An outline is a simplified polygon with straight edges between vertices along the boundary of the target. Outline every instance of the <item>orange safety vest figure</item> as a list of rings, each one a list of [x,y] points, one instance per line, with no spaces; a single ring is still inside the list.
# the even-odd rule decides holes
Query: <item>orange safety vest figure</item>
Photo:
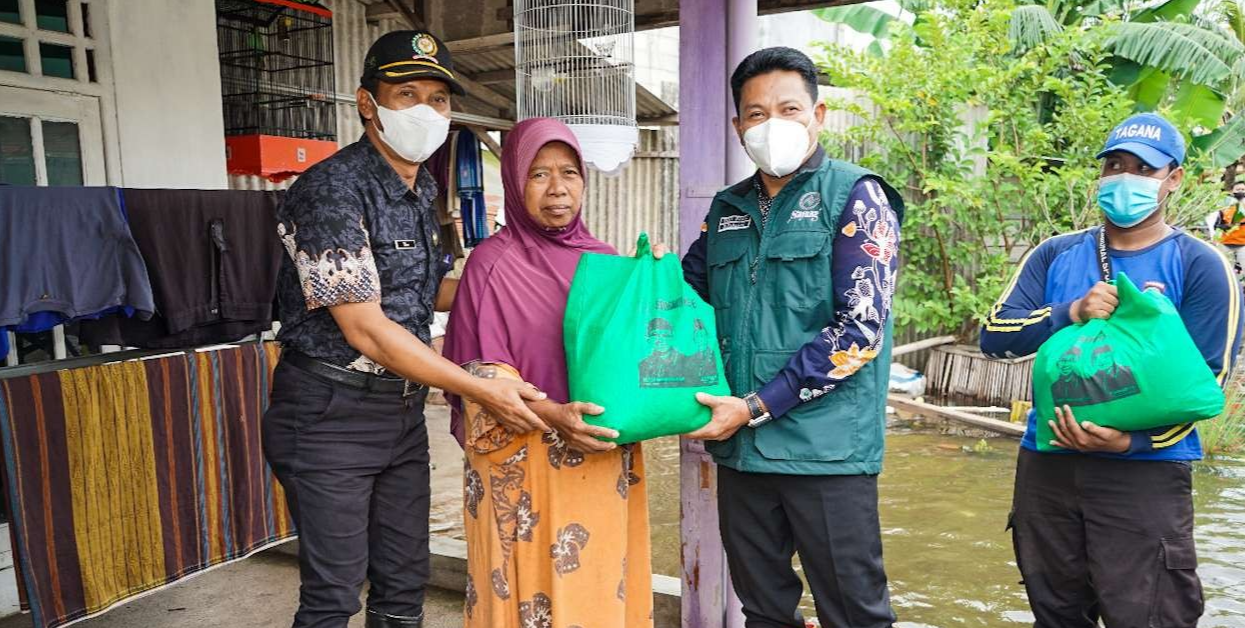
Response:
[[[1218,228],[1223,231],[1220,242],[1231,250],[1239,271],[1245,268],[1245,181],[1237,181],[1233,186],[1233,194],[1228,205],[1220,210],[1218,220]]]

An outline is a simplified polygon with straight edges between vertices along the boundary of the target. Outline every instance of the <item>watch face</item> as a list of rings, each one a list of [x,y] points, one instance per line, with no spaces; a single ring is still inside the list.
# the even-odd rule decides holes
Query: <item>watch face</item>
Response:
[[[771,414],[765,413],[760,416],[749,421],[747,425],[752,428],[758,427],[768,422],[773,418]]]

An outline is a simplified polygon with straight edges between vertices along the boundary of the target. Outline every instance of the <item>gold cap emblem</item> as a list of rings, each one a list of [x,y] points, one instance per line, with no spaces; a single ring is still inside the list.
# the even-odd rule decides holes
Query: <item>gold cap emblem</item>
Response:
[[[419,34],[412,39],[412,49],[422,55],[433,56],[437,55],[438,47],[436,41],[431,35],[425,34]]]

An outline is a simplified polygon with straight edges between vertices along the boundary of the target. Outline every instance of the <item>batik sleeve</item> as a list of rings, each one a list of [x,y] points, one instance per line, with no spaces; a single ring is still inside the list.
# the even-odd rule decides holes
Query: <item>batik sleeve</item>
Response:
[[[831,275],[834,292],[834,315],[827,327],[798,350],[780,372],[758,392],[772,415],[778,418],[798,405],[832,392],[877,356],[884,340],[886,324],[891,312],[898,261],[899,227],[896,215],[877,181],[867,177],[855,185],[839,221],[833,244]]]
[[[278,234],[297,270],[308,310],[350,303],[381,301],[380,281],[372,251],[361,199],[348,187],[329,184],[310,184],[292,189],[278,211]]]

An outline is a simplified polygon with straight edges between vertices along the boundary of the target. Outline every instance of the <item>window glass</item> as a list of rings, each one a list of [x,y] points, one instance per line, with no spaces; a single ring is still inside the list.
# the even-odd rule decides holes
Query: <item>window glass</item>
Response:
[[[12,185],[36,185],[36,179],[30,123],[29,119],[23,118],[0,116],[0,183]]]
[[[21,24],[19,5],[19,0],[0,0],[0,22],[4,22],[16,24]]]
[[[71,79],[75,78],[72,47],[42,42],[39,45],[42,64],[43,75],[48,76]]]
[[[35,0],[36,25],[39,29],[66,33],[70,33],[68,18],[68,4],[66,0]]]
[[[28,72],[23,45],[23,40],[10,37],[0,36],[0,70],[19,72]]]
[[[82,186],[82,160],[79,139],[78,124],[67,122],[50,122],[46,121],[42,123],[44,152],[46,161],[49,186]]]

